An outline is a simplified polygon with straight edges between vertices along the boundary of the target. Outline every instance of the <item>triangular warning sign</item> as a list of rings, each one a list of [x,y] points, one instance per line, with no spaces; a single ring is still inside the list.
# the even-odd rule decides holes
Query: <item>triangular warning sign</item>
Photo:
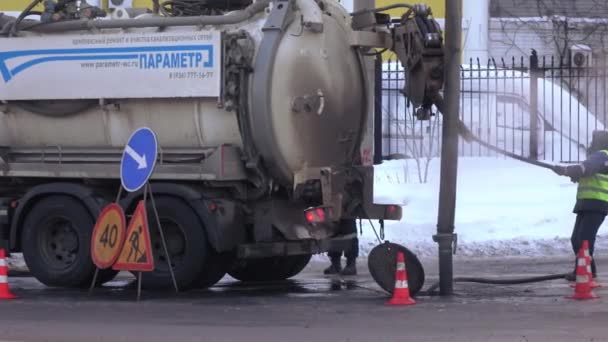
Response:
[[[147,221],[147,216],[144,202],[140,200],[129,224],[126,235],[126,239],[124,243],[123,248],[113,268],[115,270],[142,271],[153,271],[154,267],[154,262],[151,247],[150,236]]]

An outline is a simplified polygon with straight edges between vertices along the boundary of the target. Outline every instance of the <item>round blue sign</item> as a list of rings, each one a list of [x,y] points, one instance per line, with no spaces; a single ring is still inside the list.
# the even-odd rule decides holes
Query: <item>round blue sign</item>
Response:
[[[122,187],[129,192],[133,192],[137,191],[143,187],[149,179],[153,172],[157,157],[157,141],[155,133],[147,127],[143,127],[138,129],[132,134],[127,143],[123,152],[120,171]]]

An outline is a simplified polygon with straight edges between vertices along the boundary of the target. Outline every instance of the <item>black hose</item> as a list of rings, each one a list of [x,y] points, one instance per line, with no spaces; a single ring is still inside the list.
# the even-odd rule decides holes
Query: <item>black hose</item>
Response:
[[[360,14],[373,12],[374,13],[382,12],[388,10],[398,8],[406,8],[410,10],[414,10],[414,6],[407,4],[392,4],[394,5],[389,5],[387,6],[369,9],[365,9],[357,11],[351,13],[351,16],[358,15]]]
[[[33,0],[21,13],[13,23],[12,27],[10,31],[10,36],[15,36],[18,31],[18,27],[25,17],[27,17],[32,9],[41,2],[43,1],[41,0]]]
[[[455,282],[467,282],[487,284],[498,285],[516,285],[561,279],[564,279],[567,274],[555,274],[542,276],[521,278],[509,279],[494,279],[474,277],[457,277],[452,280]],[[441,285],[438,281],[432,285],[425,291],[419,293],[418,295],[426,295],[430,296],[435,294],[435,290]]]
[[[462,120],[458,119],[458,130],[463,139],[469,143],[473,141],[495,152],[520,161],[533,165],[553,170],[555,165],[547,163],[541,162],[537,160],[521,156],[505,150],[491,144],[474,135]],[[438,92],[432,95],[432,101],[440,112],[444,113],[445,105],[444,99]]]
[[[473,141],[474,141],[483,146],[493,151],[506,156],[526,163],[545,168],[550,169],[554,169],[555,167],[554,165],[518,155],[502,149],[498,147],[488,143],[484,141],[478,137],[472,134],[468,137]]]

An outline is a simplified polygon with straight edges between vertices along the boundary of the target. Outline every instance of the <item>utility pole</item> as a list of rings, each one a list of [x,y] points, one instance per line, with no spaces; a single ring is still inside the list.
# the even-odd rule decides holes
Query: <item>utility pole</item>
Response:
[[[462,0],[445,0],[446,11],[445,20],[445,86],[444,90],[445,100],[445,110],[443,114],[442,140],[440,186],[437,233],[433,238],[438,244],[439,256],[440,295],[448,296],[453,294],[453,247],[456,241],[454,230],[457,184],[458,146],[458,130],[460,90],[460,72],[462,21]]]
[[[536,50],[532,49],[530,60],[530,69],[529,73],[530,77],[530,125],[529,154],[531,159],[538,160],[538,151],[539,141],[538,131],[539,127],[538,108],[538,82],[540,70],[538,56]]]

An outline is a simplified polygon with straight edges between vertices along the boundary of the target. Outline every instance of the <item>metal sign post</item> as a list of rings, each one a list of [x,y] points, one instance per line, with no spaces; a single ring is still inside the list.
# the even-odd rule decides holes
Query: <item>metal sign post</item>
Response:
[[[438,244],[439,256],[440,295],[453,295],[453,246],[456,240],[454,230],[457,183],[458,151],[458,127],[459,115],[460,81],[461,40],[462,32],[462,1],[446,0],[445,37],[445,109],[443,113],[443,122],[441,160],[440,187],[438,215],[437,233],[433,238]]]
[[[123,188],[130,192],[134,192],[144,188],[144,206],[147,201],[149,195],[154,213],[166,258],[174,287],[177,293],[179,291],[167,246],[161,226],[159,217],[149,184],[148,183],[154,169],[158,153],[158,143],[155,133],[147,127],[143,127],[134,132],[126,144],[121,161],[121,183]],[[139,272],[138,283],[138,300],[139,300],[141,288],[141,272]]]
[[[91,243],[91,256],[96,268],[91,285],[88,293],[91,294],[97,280],[99,270],[110,268],[116,261],[119,255],[123,245],[125,237],[125,216],[121,207],[116,202],[110,204],[102,211],[97,220],[92,234]]]
[[[98,240],[107,241],[103,237],[103,233],[94,233],[92,242],[93,260],[104,257],[108,260],[101,265],[106,268],[111,266],[114,270],[121,270],[138,271],[137,281],[138,285],[137,300],[139,301],[141,294],[142,272],[154,270],[154,262],[150,244],[150,238],[146,207],[147,200],[150,200],[164,251],[175,290],[179,291],[163,231],[160,223],[160,219],[149,182],[154,170],[158,153],[158,145],[155,133],[146,126],[135,131],[129,139],[124,149],[121,161],[120,170],[121,185],[115,203],[109,206],[113,208],[117,207],[123,189],[129,192],[136,192],[143,188],[143,200],[138,204],[125,235],[123,222],[123,225],[120,243],[121,248],[113,248],[111,256],[105,256],[99,252],[103,246],[99,246]],[[106,221],[111,222],[102,215],[98,221],[97,226],[107,225]],[[98,267],[91,285],[91,292],[94,287],[99,269]]]

